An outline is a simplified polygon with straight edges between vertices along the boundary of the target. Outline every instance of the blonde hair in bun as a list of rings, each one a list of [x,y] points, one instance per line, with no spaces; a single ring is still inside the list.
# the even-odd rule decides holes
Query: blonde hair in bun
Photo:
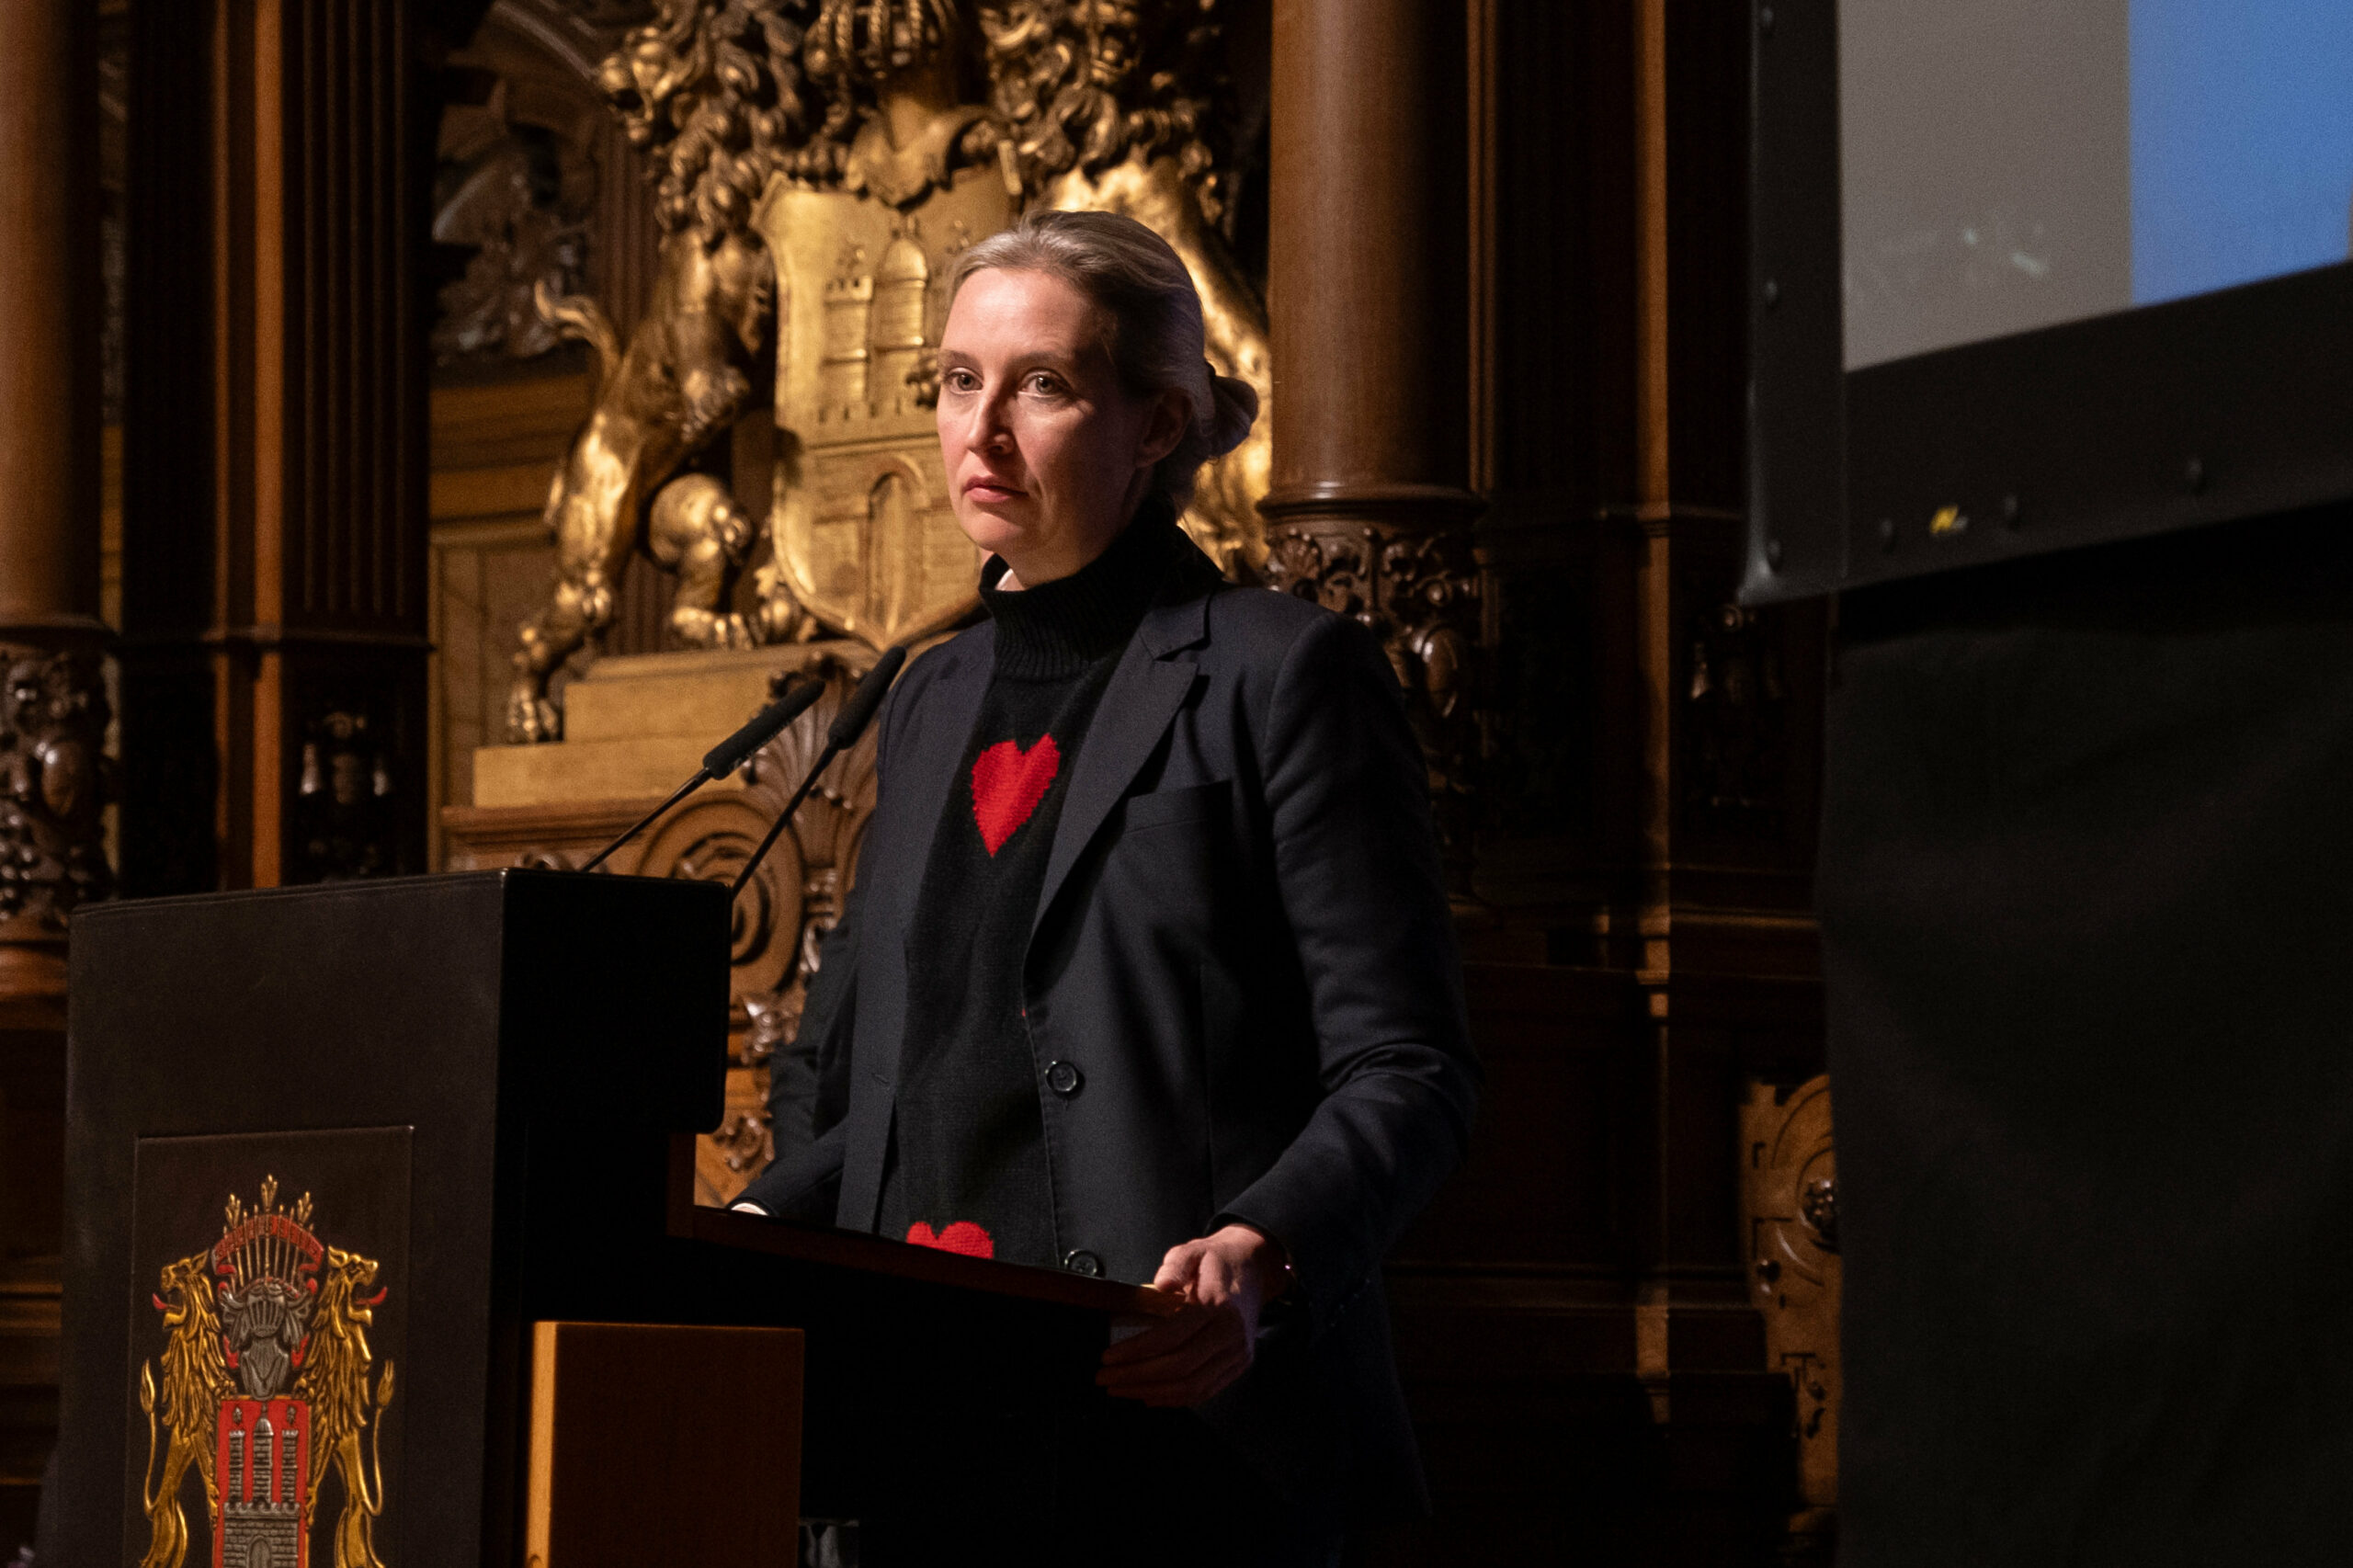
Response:
[[[1258,414],[1258,396],[1247,382],[1217,373],[1206,358],[1202,306],[1191,276],[1172,247],[1149,227],[1125,215],[1101,211],[1040,210],[960,253],[949,281],[949,302],[970,276],[985,269],[1034,270],[1062,278],[1086,296],[1105,317],[1108,352],[1125,387],[1136,396],[1150,397],[1172,389],[1184,394],[1192,411],[1185,437],[1154,471],[1154,486],[1181,511],[1190,500],[1200,466],[1242,444]]]

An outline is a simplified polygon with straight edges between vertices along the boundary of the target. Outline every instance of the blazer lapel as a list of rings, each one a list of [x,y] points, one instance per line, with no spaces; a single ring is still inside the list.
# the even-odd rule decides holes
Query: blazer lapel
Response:
[[[987,687],[993,654],[992,628],[967,638],[954,654],[956,665],[939,674],[926,699],[919,722],[908,731],[906,756],[893,758],[892,788],[904,803],[904,812],[887,835],[870,835],[870,841],[892,845],[891,880],[885,891],[903,941],[913,929],[915,911],[933,839],[957,780],[958,767]]]
[[[1199,674],[1194,663],[1167,660],[1165,654],[1199,641],[1206,623],[1206,598],[1194,598],[1151,609],[1127,646],[1088,725],[1059,822],[1032,925],[1033,937],[1075,863],[1121,800],[1179,710]]]

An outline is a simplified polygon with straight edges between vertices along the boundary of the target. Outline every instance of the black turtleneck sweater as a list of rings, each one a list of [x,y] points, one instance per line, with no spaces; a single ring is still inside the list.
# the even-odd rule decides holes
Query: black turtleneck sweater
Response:
[[[1059,1264],[1040,1106],[1046,1063],[1033,1053],[1024,1013],[1023,963],[1063,802],[1094,710],[1182,537],[1165,503],[1152,499],[1097,561],[1072,576],[1008,593],[995,587],[1006,563],[992,558],[983,571],[980,595],[995,622],[995,667],[931,848],[909,937],[910,989],[892,1138],[881,1198],[881,1234],[1013,1262],[1044,1266]]]

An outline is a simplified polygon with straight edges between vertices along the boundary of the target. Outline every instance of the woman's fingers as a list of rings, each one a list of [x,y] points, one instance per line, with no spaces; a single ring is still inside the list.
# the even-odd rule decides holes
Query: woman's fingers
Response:
[[[1105,1366],[1131,1365],[1170,1354],[1211,1327],[1215,1314],[1208,1309],[1188,1308],[1172,1317],[1159,1321],[1150,1328],[1108,1346],[1103,1358]]]
[[[1200,1403],[1233,1381],[1251,1364],[1252,1349],[1239,1313],[1229,1308],[1192,1308],[1178,1316],[1108,1348],[1096,1381],[1112,1395],[1160,1405],[1188,1405]]]
[[[1097,1379],[1107,1387],[1174,1381],[1188,1377],[1205,1365],[1241,1349],[1237,1337],[1205,1332],[1161,1354],[1114,1363],[1107,1359]]]
[[[1097,1381],[1110,1394],[1154,1405],[1189,1406],[1203,1403],[1239,1378],[1251,1366],[1258,1305],[1253,1259],[1269,1244],[1262,1234],[1245,1226],[1229,1225],[1211,1235],[1169,1248],[1153,1282],[1154,1288],[1180,1297],[1188,1303],[1177,1315],[1107,1349]]]
[[[1199,1270],[1200,1243],[1189,1243],[1169,1249],[1152,1282],[1153,1289],[1189,1298]]]
[[[1188,1407],[1201,1403],[1234,1382],[1249,1367],[1251,1358],[1245,1348],[1236,1346],[1184,1371],[1171,1369],[1166,1375],[1124,1381],[1105,1387],[1112,1396],[1162,1407]]]
[[[1239,1284],[1239,1272],[1233,1260],[1221,1250],[1205,1245],[1202,1252],[1194,1261],[1192,1297],[1207,1305],[1221,1306],[1232,1300]]]

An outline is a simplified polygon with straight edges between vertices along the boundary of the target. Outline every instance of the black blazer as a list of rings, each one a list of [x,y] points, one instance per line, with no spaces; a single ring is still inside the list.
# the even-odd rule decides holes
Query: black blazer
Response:
[[[1417,1508],[1422,1483],[1391,1353],[1379,1268],[1385,1253],[1464,1153],[1479,1077],[1465,1028],[1460,968],[1427,798],[1426,768],[1388,659],[1362,626],[1291,597],[1225,585],[1190,546],[1121,655],[1075,761],[1037,910],[1025,972],[1028,1019],[1039,1080],[1059,1253],[1080,1270],[1147,1283],[1169,1247],[1240,1219],[1281,1242],[1294,1263],[1301,1305],[1275,1314],[1251,1372],[1201,1412],[1283,1491],[1363,1516]],[[778,1159],[744,1195],[772,1212],[872,1230],[892,1123],[908,976],[926,958],[906,946],[925,864],[993,666],[994,626],[983,623],[913,663],[881,710],[877,809],[867,828],[850,907],[827,944],[797,1040],[775,1063],[772,1104]],[[1053,1093],[1045,1070],[1064,1062],[1079,1070],[1075,1093]]]

